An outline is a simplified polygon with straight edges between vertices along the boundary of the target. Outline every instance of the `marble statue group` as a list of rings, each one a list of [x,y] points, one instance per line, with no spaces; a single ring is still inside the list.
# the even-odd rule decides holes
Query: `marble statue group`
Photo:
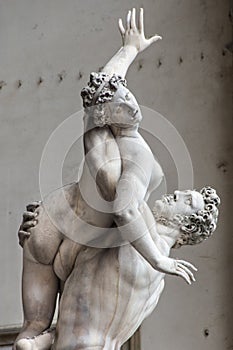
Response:
[[[23,301],[24,323],[14,345],[14,350],[118,350],[134,333],[143,321],[155,308],[165,285],[164,278],[166,274],[177,276],[189,284],[195,281],[194,272],[196,268],[189,262],[169,257],[171,248],[177,248],[183,245],[200,243],[211,235],[216,228],[220,200],[214,189],[208,186],[204,187],[199,191],[186,189],[181,191],[177,190],[171,195],[164,195],[161,199],[156,201],[152,210],[148,206],[147,202],[150,195],[163,179],[163,172],[148,145],[138,131],[139,125],[143,117],[136,99],[127,87],[125,77],[129,67],[138,54],[162,38],[158,34],[146,40],[144,33],[143,9],[140,9],[136,22],[136,10],[132,9],[127,15],[126,24],[119,20],[119,29],[123,43],[120,49],[103,68],[101,72],[91,73],[89,83],[81,92],[84,110],[84,134],[83,139],[85,158],[82,175],[78,183],[68,185],[51,193],[41,202],[35,202],[28,206],[18,233],[23,252],[22,297]],[[59,298],[59,312],[55,328],[51,326],[58,296]],[[70,216],[70,211],[76,215]]]

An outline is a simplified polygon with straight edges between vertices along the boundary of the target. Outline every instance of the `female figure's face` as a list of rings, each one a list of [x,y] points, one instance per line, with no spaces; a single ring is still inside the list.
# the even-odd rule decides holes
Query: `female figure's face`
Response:
[[[135,125],[139,124],[142,119],[141,111],[137,102],[133,94],[125,87],[121,85],[116,92],[112,100],[109,104],[110,112],[110,117],[111,123],[123,128],[131,127]]]

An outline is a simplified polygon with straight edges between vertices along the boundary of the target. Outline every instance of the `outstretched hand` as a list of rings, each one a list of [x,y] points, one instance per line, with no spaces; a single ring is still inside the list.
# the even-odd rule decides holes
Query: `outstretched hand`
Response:
[[[127,17],[126,23],[126,27],[125,29],[123,24],[122,19],[119,19],[119,28],[122,38],[123,42],[123,46],[131,46],[135,47],[138,52],[141,52],[151,45],[153,43],[157,41],[162,39],[162,37],[158,35],[155,35],[148,39],[145,38],[144,31],[144,19],[143,8],[140,8],[138,26],[138,28],[136,24],[136,11],[134,7],[133,9],[128,12]]]
[[[161,272],[165,273],[179,276],[184,279],[187,283],[191,285],[192,282],[195,281],[195,277],[190,269],[197,271],[197,268],[190,263],[186,261],[182,260],[177,260],[172,258],[166,257],[163,256],[158,263],[156,268]]]

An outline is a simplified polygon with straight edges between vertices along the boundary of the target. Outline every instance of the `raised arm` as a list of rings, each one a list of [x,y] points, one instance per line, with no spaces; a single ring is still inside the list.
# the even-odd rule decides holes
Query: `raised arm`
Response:
[[[102,71],[110,75],[110,76],[114,74],[122,76],[124,78],[126,74],[129,67],[136,57],[138,53],[143,51],[153,43],[163,38],[157,34],[152,37],[146,40],[144,33],[144,19],[143,8],[140,8],[138,26],[136,24],[136,11],[134,7],[133,9],[128,12],[126,22],[126,29],[123,24],[122,19],[119,19],[119,29],[122,37],[123,45],[120,49],[110,60],[104,67]]]

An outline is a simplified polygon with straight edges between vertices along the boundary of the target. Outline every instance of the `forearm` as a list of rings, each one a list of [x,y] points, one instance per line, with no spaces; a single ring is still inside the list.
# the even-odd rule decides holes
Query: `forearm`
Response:
[[[127,71],[129,67],[137,56],[138,50],[133,46],[128,45],[120,48],[120,49],[110,60],[104,67],[102,71],[106,73],[111,76],[114,74],[119,75],[124,78],[126,75]]]
[[[167,244],[160,245],[158,240],[154,238],[158,235],[156,231],[156,227],[153,223],[152,216],[147,214],[140,210],[136,210],[131,207],[125,210],[123,214],[119,215],[121,220],[115,220],[117,225],[123,236],[138,252],[142,256],[143,256],[152,267],[159,272],[166,273],[182,277],[190,285],[195,279],[193,273],[190,269],[196,271],[196,267],[184,260],[177,260],[168,257],[170,249]],[[153,239],[151,235],[151,227],[153,227]]]
[[[149,263],[154,269],[159,270],[158,266],[163,256],[163,255],[158,247],[155,243],[147,227],[146,230],[145,234],[141,234],[140,238],[138,238],[132,241],[131,244]],[[142,221],[141,223],[137,222],[137,228],[138,230],[141,226],[142,228]]]
[[[170,252],[170,247],[164,239],[164,238],[163,234],[161,237],[159,230],[158,232],[157,224],[150,208],[146,202],[144,202],[139,208],[139,210],[143,217],[145,221],[153,241],[161,253],[161,254],[165,256],[169,256]]]
[[[122,235],[122,238],[127,241],[137,250],[140,255],[144,257],[151,266],[155,269],[159,270],[158,266],[163,256],[163,255],[155,243],[150,233],[150,229],[144,219],[141,213],[135,208],[126,208],[123,212],[115,213],[115,223],[117,224],[118,228]]]

